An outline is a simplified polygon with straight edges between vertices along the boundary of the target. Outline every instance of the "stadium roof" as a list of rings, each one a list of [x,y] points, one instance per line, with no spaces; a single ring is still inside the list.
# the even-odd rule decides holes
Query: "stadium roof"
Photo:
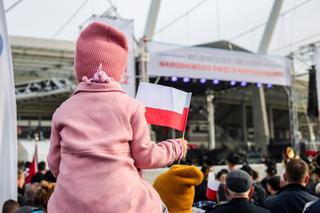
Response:
[[[74,43],[75,42],[44,39],[24,37],[11,36],[10,40],[13,58],[14,74],[16,83],[50,78],[55,76],[71,78],[73,74],[74,52],[75,47]]]
[[[29,115],[50,116],[53,112],[70,94],[73,90],[72,79],[73,79],[74,49],[75,47],[74,42],[35,38],[11,36],[10,39],[13,60],[14,75],[16,86],[17,106],[18,116]]]

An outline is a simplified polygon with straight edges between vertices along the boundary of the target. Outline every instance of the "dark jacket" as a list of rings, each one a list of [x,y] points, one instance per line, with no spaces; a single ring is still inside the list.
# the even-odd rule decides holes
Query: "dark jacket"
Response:
[[[305,210],[303,213],[319,213],[320,211],[320,199],[318,200],[316,200],[311,202],[307,204],[306,203]]]
[[[55,178],[50,170],[48,170],[44,176],[43,179],[44,180],[48,182],[55,183],[56,181],[56,176]]]
[[[254,188],[254,191],[252,199],[253,199],[254,203],[255,204],[259,206],[263,206],[264,202],[266,198],[267,194],[261,183],[256,182],[256,183],[253,184]]]
[[[232,212],[241,213],[270,213],[270,211],[261,207],[255,205],[251,203],[249,203],[248,199],[242,198],[235,198],[237,199],[233,199],[227,203],[216,207],[216,208],[208,212],[209,213],[234,213]]]
[[[218,198],[220,203],[224,203],[228,201],[228,199],[225,189],[225,184],[221,183],[219,186],[218,191]]]
[[[207,184],[207,180],[203,180],[203,182],[199,185],[195,187],[195,190],[194,203],[196,202],[201,201],[207,200],[206,196]]]
[[[270,209],[271,213],[300,213],[303,211],[305,204],[318,198],[308,192],[304,186],[297,184],[289,184],[281,189],[277,194],[276,196],[265,201],[265,207],[269,209]]]
[[[31,183],[40,183],[44,178],[44,174],[40,173],[42,172],[37,172],[31,179]]]

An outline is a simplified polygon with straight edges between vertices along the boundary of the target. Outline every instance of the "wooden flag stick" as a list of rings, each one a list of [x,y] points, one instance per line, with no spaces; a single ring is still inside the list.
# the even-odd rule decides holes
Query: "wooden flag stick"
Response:
[[[182,139],[185,139],[185,128],[182,134]]]
[[[185,128],[182,134],[182,138],[184,141],[185,138]],[[178,164],[180,164],[180,160],[182,159],[179,159],[178,162]]]

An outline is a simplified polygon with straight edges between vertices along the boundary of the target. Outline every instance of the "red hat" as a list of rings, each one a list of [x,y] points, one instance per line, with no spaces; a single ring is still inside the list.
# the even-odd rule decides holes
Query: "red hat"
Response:
[[[95,73],[100,69],[104,71],[107,75],[115,80],[115,81],[120,82],[121,79],[127,65],[128,52],[128,48],[127,41],[125,35],[111,26],[96,22],[94,22],[84,29],[81,33],[78,39],[76,44],[75,63],[75,72],[76,78],[80,83],[83,77],[92,78]],[[101,63],[102,67],[99,67]]]

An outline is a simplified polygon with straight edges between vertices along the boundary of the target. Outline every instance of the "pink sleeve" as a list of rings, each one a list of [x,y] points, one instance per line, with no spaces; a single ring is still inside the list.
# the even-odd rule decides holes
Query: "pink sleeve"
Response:
[[[54,176],[57,177],[59,174],[59,169],[61,157],[60,150],[60,144],[61,138],[59,133],[54,122],[54,118],[52,118],[51,130],[50,143],[49,152],[47,158],[49,168]]]
[[[137,168],[146,169],[163,167],[172,163],[180,158],[182,154],[182,149],[179,143],[175,140],[168,140],[163,142],[157,143],[152,142],[150,138],[149,130],[144,113],[145,113],[145,108],[141,105],[139,105],[137,111],[133,116],[131,120],[131,124],[133,132],[133,138],[130,145],[131,149],[132,156],[135,161],[135,165]]]

